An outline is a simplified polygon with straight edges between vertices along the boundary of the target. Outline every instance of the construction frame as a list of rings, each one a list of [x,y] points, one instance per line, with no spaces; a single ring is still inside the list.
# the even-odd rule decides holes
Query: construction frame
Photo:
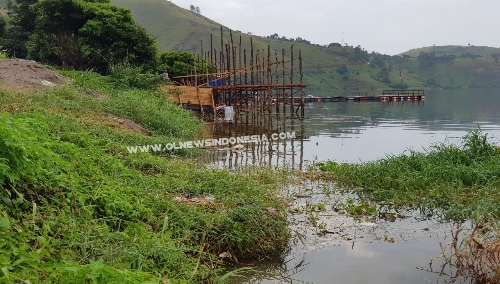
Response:
[[[292,44],[289,52],[272,50],[268,44],[267,49],[255,49],[252,38],[250,38],[250,50],[242,49],[242,38],[240,34],[237,46],[234,42],[232,30],[229,30],[230,38],[226,43],[223,36],[223,30],[221,26],[221,35],[220,50],[214,49],[213,35],[210,35],[210,50],[205,52],[201,40],[201,53],[195,56],[197,64],[204,63],[189,70],[189,75],[173,77],[173,85],[161,87],[170,94],[169,99],[186,107],[199,110],[203,118],[207,120],[217,120],[220,116],[219,111],[226,107],[233,107],[236,119],[240,113],[251,113],[257,115],[278,113],[289,114],[291,118],[304,118],[304,101],[306,84],[303,83],[303,77],[302,54],[300,49],[296,55]],[[205,71],[200,73],[200,69]]]

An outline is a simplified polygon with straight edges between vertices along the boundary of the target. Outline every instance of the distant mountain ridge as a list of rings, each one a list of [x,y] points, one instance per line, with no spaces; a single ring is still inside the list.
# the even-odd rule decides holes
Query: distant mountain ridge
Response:
[[[441,56],[452,55],[458,57],[462,56],[464,54],[471,54],[483,56],[490,56],[496,53],[500,53],[500,48],[484,46],[476,46],[472,45],[468,46],[450,45],[446,46],[432,46],[413,49],[399,54],[402,55],[407,55],[413,57],[417,57],[421,52],[425,52],[429,53],[433,52],[437,56]]]

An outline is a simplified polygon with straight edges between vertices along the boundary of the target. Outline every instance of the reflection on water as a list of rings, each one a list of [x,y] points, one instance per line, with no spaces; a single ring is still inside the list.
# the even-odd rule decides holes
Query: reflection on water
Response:
[[[420,152],[434,143],[447,141],[456,142],[470,130],[479,126],[494,137],[495,143],[500,137],[500,114],[497,110],[500,105],[500,90],[456,90],[454,91],[427,91],[425,101],[392,102],[388,103],[376,102],[349,102],[311,103],[306,108],[306,119],[302,121],[297,119],[285,119],[277,115],[267,116],[253,120],[250,114],[243,114],[235,122],[213,124],[212,133],[214,137],[230,137],[257,134],[267,134],[294,130],[297,134],[297,139],[258,145],[247,144],[241,153],[227,150],[212,152],[207,162],[228,168],[237,165],[267,165],[280,166],[284,164],[292,164],[301,169],[307,164],[315,161],[334,160],[341,162],[361,162],[374,160],[385,157],[388,153],[399,154],[410,148]],[[334,93],[308,93],[316,96],[339,95]]]
[[[281,116],[276,114],[270,115],[266,114],[257,116],[247,113],[239,117],[239,119],[232,122],[218,122],[209,124],[210,136],[216,139],[222,138],[239,137],[257,135],[261,138],[264,134],[270,141],[254,143],[243,143],[238,145],[242,148],[236,148],[234,144],[223,147],[212,148],[204,159],[206,163],[228,168],[247,165],[262,166],[272,165],[279,166],[290,165],[292,169],[297,169],[302,170],[307,162],[304,158],[304,143],[309,139],[305,134],[306,128],[306,124],[305,120]],[[296,138],[290,139],[284,139],[272,140],[273,135],[279,134],[286,133]]]

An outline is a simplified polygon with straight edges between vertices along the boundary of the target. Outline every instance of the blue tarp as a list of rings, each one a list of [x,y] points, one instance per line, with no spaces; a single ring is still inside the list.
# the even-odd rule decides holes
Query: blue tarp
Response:
[[[218,80],[213,80],[209,81],[207,86],[212,87],[216,86],[220,86],[224,85],[222,83],[222,79],[216,79]]]

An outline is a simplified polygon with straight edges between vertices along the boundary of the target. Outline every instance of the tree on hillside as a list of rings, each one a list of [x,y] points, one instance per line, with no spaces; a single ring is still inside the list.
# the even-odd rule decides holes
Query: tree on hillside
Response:
[[[377,66],[382,69],[384,69],[386,68],[385,63],[385,61],[382,54],[373,52],[371,54],[371,67],[377,67]]]
[[[497,62],[498,64],[500,57],[500,53],[494,53],[490,55],[494,60],[496,64]]]
[[[336,70],[338,74],[342,75],[348,73],[348,69],[346,65],[343,65],[339,66]]]
[[[9,1],[8,6],[8,14],[10,18],[9,26],[5,33],[3,38],[0,43],[6,50],[8,54],[21,58],[26,58],[28,52],[27,51],[26,44],[35,27],[35,23],[36,13],[33,12],[30,7],[34,4],[38,2],[38,0],[17,0],[14,2]]]
[[[420,69],[422,70],[433,66],[437,61],[437,59],[434,52],[429,53],[425,52],[420,52],[420,53],[417,57],[417,59],[420,64]]]
[[[341,47],[343,46],[339,43],[331,43],[327,46],[330,47]]]
[[[279,35],[277,33],[273,33],[275,34],[269,36],[269,38],[274,39],[280,39]]]
[[[387,68],[382,68],[382,70],[377,74],[376,79],[376,80],[387,84],[391,84],[391,82],[389,76],[389,70],[388,72]]]
[[[150,68],[154,67],[156,56],[156,44],[153,38],[147,34],[144,29],[136,25],[129,10],[110,5],[108,1],[60,0],[42,0],[30,8],[36,13],[35,28],[27,44],[29,58],[49,63],[61,65],[66,68],[72,68],[83,70],[90,68],[96,68],[101,71],[105,71],[110,65],[126,61],[132,65],[137,66],[146,64]]]
[[[6,22],[4,18],[2,17],[0,17],[0,37],[3,37],[5,33],[6,27]]]
[[[201,11],[199,7],[197,5],[195,9],[196,14],[201,15]]]
[[[367,52],[364,49],[363,50],[359,44],[358,46],[354,48],[354,56],[349,59],[352,61],[359,62],[363,62],[367,60],[368,60],[369,56]]]
[[[191,4],[190,7],[190,11],[194,13],[196,12],[196,10],[195,6]]]
[[[311,42],[307,40],[303,39],[299,36],[299,38],[298,36],[295,40],[295,42],[307,44],[311,44]]]
[[[196,60],[194,55],[189,52],[169,51],[171,52],[163,52],[158,55],[158,63],[157,70],[159,74],[166,70],[171,78],[178,76],[185,76],[194,73],[194,69],[196,65],[196,72],[199,74],[204,74],[208,71],[210,73],[216,72],[216,68],[204,59]]]

